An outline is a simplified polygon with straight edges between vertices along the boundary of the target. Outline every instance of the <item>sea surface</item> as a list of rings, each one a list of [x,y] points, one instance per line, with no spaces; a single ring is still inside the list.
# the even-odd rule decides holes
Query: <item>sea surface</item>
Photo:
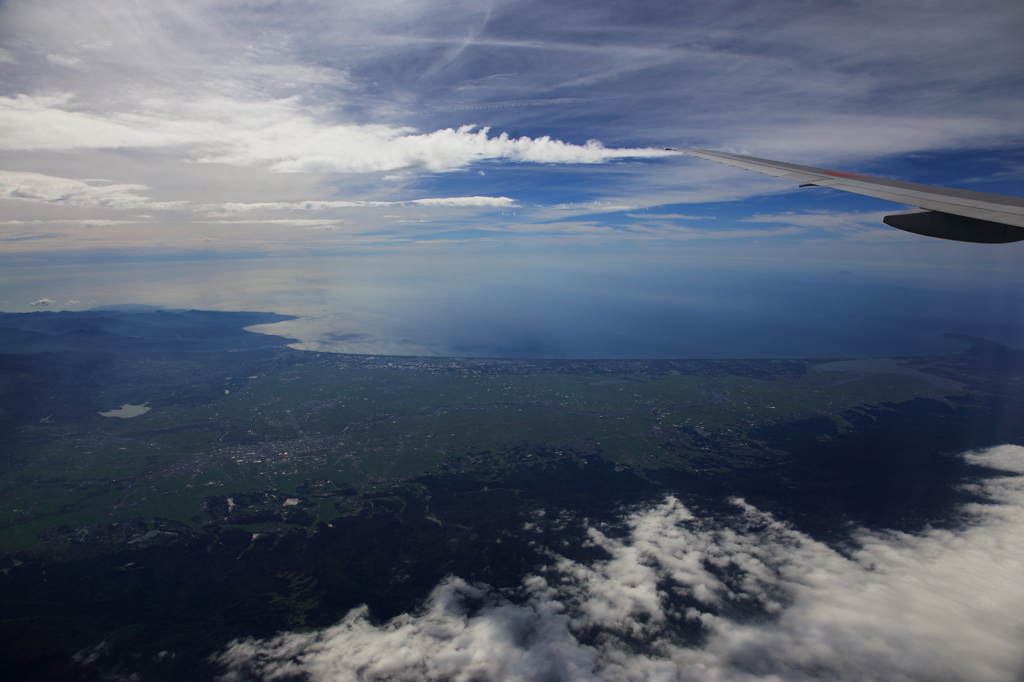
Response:
[[[956,270],[891,272],[821,265],[796,271],[785,268],[751,270],[741,263],[709,264],[634,259],[531,257],[432,258],[366,256],[350,257],[265,258],[17,267],[6,268],[3,311],[75,309],[130,303],[182,308],[267,311],[301,316],[299,320],[257,327],[253,330],[295,337],[297,348],[348,353],[517,358],[838,358],[942,354],[961,350],[964,344],[942,337],[945,332],[989,338],[1014,347],[1024,344],[1024,285],[1021,281],[960,275]],[[52,299],[52,305],[30,307],[39,299]]]

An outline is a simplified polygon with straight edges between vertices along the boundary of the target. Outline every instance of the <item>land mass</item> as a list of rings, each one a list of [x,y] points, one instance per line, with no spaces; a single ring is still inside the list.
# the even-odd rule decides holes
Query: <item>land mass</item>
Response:
[[[245,331],[245,327],[291,318],[267,313],[151,310],[0,314],[0,582],[5,618],[6,677],[45,678],[43,661],[60,651],[50,675],[106,674],[145,653],[149,677],[174,679],[232,637],[325,624],[359,603],[369,603],[382,618],[407,609],[446,573],[511,585],[542,556],[513,529],[546,508],[593,516],[669,491],[708,506],[738,494],[822,539],[853,523],[905,529],[954,522],[956,505],[970,496],[957,485],[971,472],[955,453],[999,443],[1024,443],[1020,414],[1024,353],[981,339],[959,337],[971,346],[957,355],[890,359],[722,360],[522,360],[357,356],[293,350],[288,339]],[[123,637],[86,666],[74,663],[74,655],[121,632]],[[126,595],[160,615],[141,617],[122,611]],[[55,628],[49,649],[26,645]],[[178,663],[157,654],[174,650]]]

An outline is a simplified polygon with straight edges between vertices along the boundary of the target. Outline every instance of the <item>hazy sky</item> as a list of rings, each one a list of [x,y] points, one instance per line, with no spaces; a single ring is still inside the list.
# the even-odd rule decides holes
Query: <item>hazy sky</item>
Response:
[[[125,300],[170,305],[229,307],[265,273],[286,281],[303,255],[338,257],[330,277],[364,255],[381,259],[375,283],[403,273],[409,263],[443,274],[470,264],[506,277],[530,279],[522,262],[558,258],[642,278],[649,258],[691,269],[729,267],[742,271],[912,273],[933,281],[970,281],[987,288],[993,275],[1017,286],[1023,246],[962,245],[905,234],[880,224],[880,216],[901,206],[824,189],[798,189],[793,183],[661,151],[664,146],[711,148],[979,190],[1019,194],[1023,173],[1024,15],[1018,2],[904,1],[641,2],[235,1],[10,0],[0,5],[0,232],[5,310],[29,310],[33,301],[52,300],[51,309]],[[261,260],[241,277],[196,297],[191,280],[209,278],[222,258]],[[118,263],[107,293],[57,267]],[[191,263],[154,293],[147,264],[155,260]],[[263,307],[277,309],[302,293],[275,291]]]

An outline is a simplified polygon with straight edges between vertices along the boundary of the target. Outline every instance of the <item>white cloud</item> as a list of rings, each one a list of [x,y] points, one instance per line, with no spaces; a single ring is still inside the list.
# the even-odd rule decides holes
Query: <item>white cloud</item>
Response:
[[[63,66],[72,67],[76,67],[82,63],[80,58],[63,55],[53,54],[48,54],[46,58],[49,62]]]
[[[851,241],[915,241],[917,236],[889,227],[882,222],[883,217],[901,209],[895,206],[892,210],[877,212],[853,212],[819,211],[801,213],[787,212],[776,214],[758,214],[741,220],[745,222],[777,224],[786,224],[814,230],[842,235]]]
[[[768,229],[755,229],[751,230],[733,229],[699,229],[681,226],[670,226],[654,224],[654,226],[636,225],[630,226],[630,231],[634,234],[648,238],[663,239],[675,241],[749,239],[781,237],[795,236],[806,232],[803,228],[792,226]]]
[[[506,197],[470,196],[462,197],[427,198],[404,201],[348,201],[316,200],[297,202],[276,202],[230,203],[217,207],[226,213],[235,213],[272,211],[321,210],[373,207],[389,207],[411,205],[446,207],[505,207],[514,205],[514,200]]]
[[[818,211],[805,213],[787,212],[776,214],[756,214],[750,217],[742,219],[743,222],[771,223],[785,223],[807,227],[852,228],[875,227],[888,212],[847,212]]]
[[[51,305],[56,304],[56,300],[47,298],[42,298],[44,299],[39,299],[30,303],[31,307],[46,307]]]
[[[146,185],[132,184],[95,184],[96,181],[86,181],[59,177],[29,172],[0,170],[0,199],[13,199],[81,207],[102,207],[120,209],[145,207],[150,208],[177,208],[182,206],[184,202],[154,202],[149,198],[136,193],[148,189]]]
[[[428,198],[419,199],[406,202],[391,202],[392,204],[403,203],[424,206],[449,207],[507,207],[515,205],[513,200],[507,197],[470,196],[472,197]]]
[[[639,207],[635,205],[621,204],[605,201],[592,201],[590,202],[581,202],[557,204],[548,208],[555,210],[564,210],[586,212],[615,212],[633,210]]]
[[[252,219],[221,219],[202,221],[206,223],[213,224],[235,225],[237,224],[244,225],[261,224],[295,226],[299,227],[332,226],[338,222],[346,222],[337,220],[292,219],[268,219],[254,218]]]
[[[509,233],[543,235],[555,237],[569,235],[609,243],[621,244],[627,241],[650,241],[661,240],[673,243],[678,243],[699,240],[737,240],[788,237],[806,233],[805,229],[793,226],[758,229],[700,229],[677,225],[668,225],[656,222],[652,224],[632,224],[618,228],[589,221],[559,221],[546,223],[516,223],[494,227],[482,227],[478,229]]]
[[[53,232],[28,232],[2,231],[0,234],[0,241],[8,242],[8,248],[12,243],[21,242],[37,242],[41,240],[59,239],[66,236],[65,234]]]
[[[643,219],[647,221],[674,220],[702,220],[715,219],[715,216],[705,216],[670,213],[635,213],[626,215],[632,218]]]
[[[190,102],[177,102],[153,97],[136,104],[133,110],[109,115],[71,110],[72,95],[22,96],[0,98],[0,148],[15,150],[52,150],[166,147],[183,147],[185,158],[243,166],[262,165],[279,172],[378,172],[420,167],[432,171],[458,170],[476,162],[499,160],[532,163],[594,164],[616,159],[665,156],[671,153],[660,149],[608,149],[594,139],[581,146],[545,137],[533,139],[529,137],[489,136],[489,129],[468,125],[415,135],[412,128],[380,124],[359,125],[330,123],[317,118],[317,109],[304,106],[298,98],[246,101],[216,97]]]
[[[626,516],[624,534],[588,527],[589,543],[606,551],[607,558],[584,564],[554,555],[546,571],[526,578],[515,596],[450,577],[435,588],[421,611],[374,626],[365,607],[353,610],[338,625],[317,632],[285,633],[269,639],[236,641],[216,658],[228,670],[225,680],[257,679],[366,680],[681,680],[685,681],[936,680],[984,682],[1009,681],[1020,673],[1024,609],[1024,447],[1006,445],[966,456],[970,461],[1010,472],[973,486],[992,503],[966,505],[967,523],[956,530],[928,530],[919,534],[860,531],[854,536],[859,548],[845,555],[738,501],[742,514],[731,519],[699,518],[674,498]]]
[[[207,155],[201,160],[241,165],[268,165],[272,170],[288,172],[305,171],[364,172],[392,171],[407,168],[422,168],[432,171],[448,171],[463,168],[477,162],[502,160],[531,163],[591,164],[617,159],[661,157],[670,153],[657,149],[608,149],[594,139],[580,146],[545,137],[533,139],[527,137],[511,138],[505,133],[491,137],[487,126],[478,130],[472,125],[444,129],[424,134],[411,134],[411,129],[379,125],[324,125],[299,115],[259,129],[247,130],[225,138],[232,141],[232,148]]]
[[[173,125],[171,121],[162,122],[143,115],[129,114],[102,115],[62,108],[71,100],[71,95],[21,95],[14,97],[0,97],[0,148],[8,150],[45,150],[104,149],[134,147],[158,147],[197,141],[196,133],[188,131],[187,126]]]
[[[53,219],[43,220],[39,219],[31,220],[14,220],[0,221],[0,226],[11,225],[31,225],[35,226],[46,225],[76,225],[99,226],[130,224],[135,224],[142,221],[138,220],[121,220],[99,219],[84,218],[80,219]],[[136,216],[139,218],[150,218],[153,216]]]

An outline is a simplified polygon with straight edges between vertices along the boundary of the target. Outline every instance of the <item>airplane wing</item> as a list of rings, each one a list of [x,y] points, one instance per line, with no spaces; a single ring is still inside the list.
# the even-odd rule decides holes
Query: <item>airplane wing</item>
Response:
[[[1024,198],[984,193],[901,181],[817,168],[721,152],[691,149],[673,151],[801,182],[803,186],[829,187],[914,206],[918,209],[886,216],[882,221],[893,227],[918,234],[957,241],[980,243],[1006,243],[1024,240]]]

